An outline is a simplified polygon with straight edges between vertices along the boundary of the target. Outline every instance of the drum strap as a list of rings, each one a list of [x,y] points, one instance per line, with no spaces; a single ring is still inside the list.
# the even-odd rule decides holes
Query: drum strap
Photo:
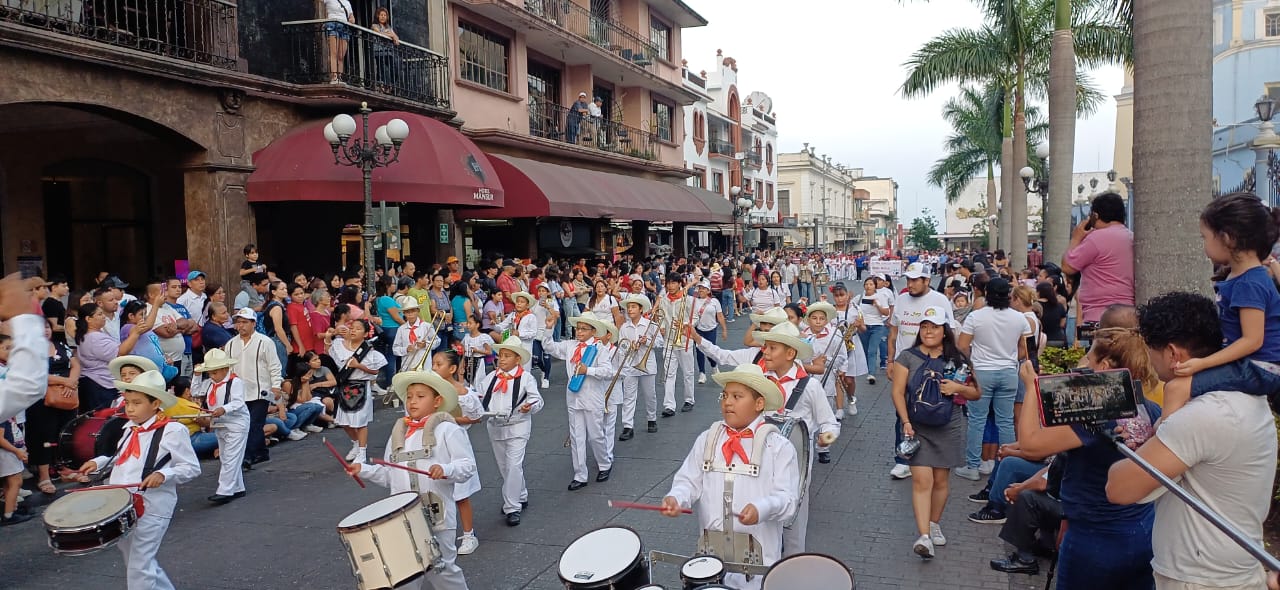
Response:
[[[797,381],[793,389],[784,406],[787,411],[793,411],[798,402],[798,401],[803,394],[807,385],[811,378],[811,376],[807,375]]]
[[[167,454],[158,461],[156,459],[159,452],[161,442],[164,432],[164,427],[153,433],[145,460],[141,478],[145,480],[149,476],[157,470],[164,467],[169,461],[171,456]]]
[[[711,471],[722,473],[743,475],[758,477],[760,473],[760,461],[768,438],[771,433],[780,432],[776,425],[768,423],[761,424],[759,428],[755,429],[752,441],[751,462],[744,464],[736,464],[724,466],[716,465],[715,460],[717,448],[716,442],[725,427],[723,421],[718,421],[712,425],[714,433],[708,436],[706,445],[704,449],[704,459],[702,465],[702,471],[706,472]]]
[[[521,380],[524,374],[522,373],[511,382],[512,394],[514,396],[516,392],[520,393],[519,399],[513,399],[509,415],[512,418],[517,407],[522,405],[528,394],[521,389]],[[493,392],[498,380],[497,373],[495,370],[494,377],[490,382],[482,399],[483,410],[488,411]]]

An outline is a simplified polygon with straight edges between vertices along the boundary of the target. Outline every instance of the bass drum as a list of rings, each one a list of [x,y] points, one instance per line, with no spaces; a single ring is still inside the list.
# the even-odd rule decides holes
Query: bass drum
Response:
[[[763,576],[761,590],[790,590],[802,588],[820,588],[824,590],[854,590],[855,582],[853,574],[842,562],[828,555],[815,553],[800,553],[778,560]]]
[[[631,590],[643,587],[650,582],[649,565],[640,536],[631,528],[620,526],[606,526],[587,533],[574,540],[565,550],[559,561],[558,570],[560,579],[568,590],[606,589],[613,590]]]
[[[127,421],[126,417],[116,415],[114,409],[106,409],[79,415],[66,424],[60,433],[57,449],[58,463],[72,470],[77,469],[86,462],[98,456],[114,456],[118,444],[123,434],[123,427]]]
[[[797,506],[799,506],[807,493],[812,467],[812,458],[811,454],[812,446],[810,432],[805,422],[796,416],[782,417],[775,415],[766,416],[767,422],[778,427],[781,434],[791,442],[796,451],[797,455],[800,479],[798,489]],[[794,518],[785,524],[789,526],[794,522]]]
[[[347,516],[336,526],[342,542],[347,550],[359,590],[382,590],[399,587],[424,575],[425,571],[430,570],[441,555],[432,533],[419,494],[412,492],[402,492],[375,502]]]

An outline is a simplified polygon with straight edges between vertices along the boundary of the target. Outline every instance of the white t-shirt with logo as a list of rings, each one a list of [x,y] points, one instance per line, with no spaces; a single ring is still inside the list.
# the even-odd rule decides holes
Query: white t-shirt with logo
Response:
[[[884,325],[887,319],[885,315],[881,314],[876,304],[887,309],[891,304],[889,297],[885,290],[877,290],[873,295],[868,296],[863,292],[858,301],[866,325],[871,326],[879,326]],[[862,302],[866,300],[874,300],[877,304],[865,303]]]
[[[716,329],[718,325],[718,315],[723,311],[719,302],[715,297],[702,298],[694,299],[692,303],[696,329],[700,331],[711,331]]]
[[[920,322],[927,307],[938,306],[945,310],[946,321],[954,327],[955,323],[950,304],[945,295],[937,291],[931,290],[924,295],[917,297],[908,294],[899,298],[894,307],[891,324],[897,327],[897,336],[894,350],[895,354],[903,352],[914,345],[919,329]]]
[[[992,307],[986,307],[969,313],[960,332],[973,336],[970,358],[975,370],[994,370],[1017,369],[1019,365],[1018,352],[1019,342],[1024,338],[1032,335],[1030,326],[1022,313],[1010,308],[996,309]]]

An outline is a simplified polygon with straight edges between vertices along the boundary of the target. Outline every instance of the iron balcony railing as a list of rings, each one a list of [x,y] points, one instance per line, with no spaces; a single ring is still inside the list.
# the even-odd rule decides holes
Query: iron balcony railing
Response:
[[[633,30],[613,20],[596,15],[571,0],[525,0],[525,9],[544,20],[616,55],[623,60],[656,75],[658,71],[655,64],[658,54],[658,48]]]
[[[330,20],[285,21],[282,26],[291,48],[291,58],[282,74],[286,81],[302,84],[322,84],[345,85],[399,98],[440,109],[450,109],[449,71],[447,58],[422,47],[405,42],[395,43],[389,38],[364,27]],[[348,35],[345,54],[338,58],[336,64],[331,62],[330,44],[337,42],[343,33]]]
[[[657,145],[652,133],[605,119],[596,118],[554,103],[531,97],[529,101],[530,134],[534,136],[573,144],[592,149],[620,154],[652,161],[657,159]]]
[[[713,140],[709,142],[710,150],[710,154],[722,156],[732,159],[735,155],[734,147],[731,142],[719,140]]]
[[[86,39],[154,54],[234,70],[238,62],[237,8],[234,3],[221,0],[0,0],[0,20],[64,35]]]
[[[753,149],[745,151],[744,164],[751,168],[758,169],[762,167],[763,159],[758,149]]]

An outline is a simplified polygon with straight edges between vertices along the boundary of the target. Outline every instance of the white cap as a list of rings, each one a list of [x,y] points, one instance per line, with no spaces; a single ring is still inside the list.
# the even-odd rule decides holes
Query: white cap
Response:
[[[904,274],[909,279],[913,279],[926,278],[930,277],[930,273],[922,263],[914,263],[908,266]]]
[[[256,322],[257,318],[256,313],[250,308],[246,307],[238,310],[233,317],[233,319],[243,319]]]

